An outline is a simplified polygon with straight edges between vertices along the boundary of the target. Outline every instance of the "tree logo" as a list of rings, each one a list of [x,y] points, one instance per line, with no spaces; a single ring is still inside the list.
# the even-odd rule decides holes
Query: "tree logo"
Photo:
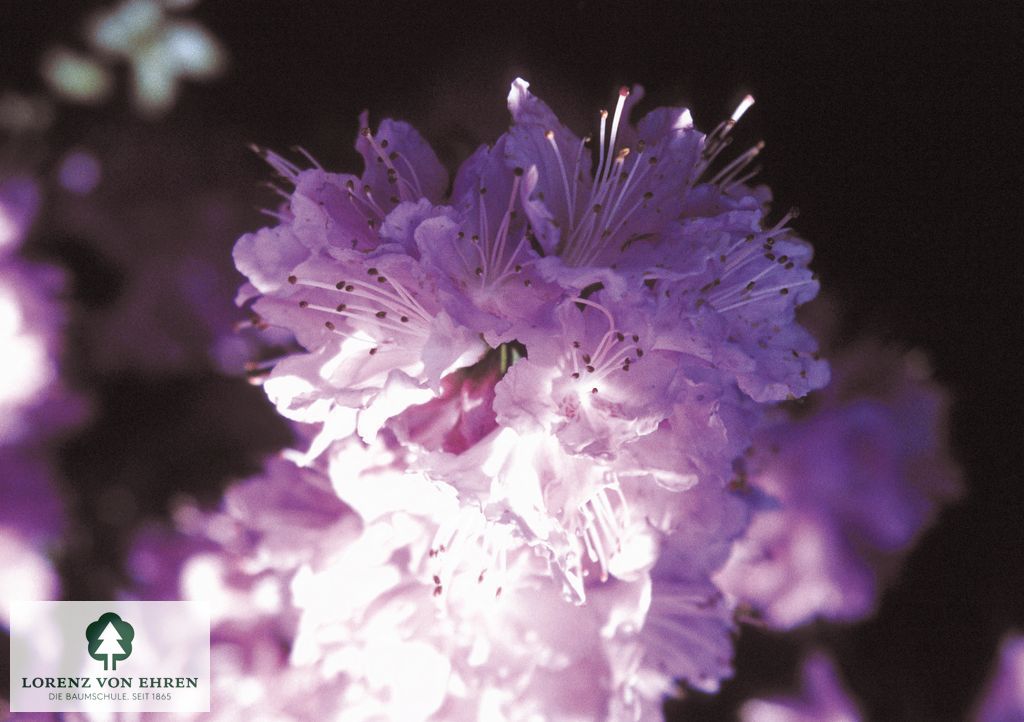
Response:
[[[95,621],[87,626],[85,635],[88,642],[88,651],[91,657],[104,663],[104,671],[116,670],[117,662],[127,659],[132,654],[132,644],[135,634],[133,626],[122,619],[117,613],[109,612],[102,615]]]

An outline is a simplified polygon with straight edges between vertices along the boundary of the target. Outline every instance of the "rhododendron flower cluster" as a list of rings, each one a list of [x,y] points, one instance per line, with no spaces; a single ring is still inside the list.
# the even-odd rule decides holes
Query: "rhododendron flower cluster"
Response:
[[[826,547],[853,526],[869,549],[903,550],[946,494],[926,478],[906,482],[901,452],[882,457],[875,492],[905,500],[879,528],[842,506],[843,484],[858,485],[863,454],[837,455],[832,483],[800,507],[805,475],[785,464],[788,445],[803,454],[804,434],[779,406],[827,385],[830,370],[794,312],[818,293],[809,246],[787,226],[794,214],[773,215],[767,188],[748,186],[759,145],[728,160],[722,154],[750,98],[708,135],[697,130],[686,108],[660,108],[633,122],[641,88],[620,89],[613,112],[600,111],[597,136],[579,138],[519,79],[509,93],[510,130],[466,159],[453,178],[411,125],[387,119],[373,128],[364,113],[355,147],[365,160],[362,175],[328,172],[309,156],[299,165],[271,151],[260,151],[282,178],[276,224],[239,238],[233,257],[248,281],[237,296],[257,326],[285,329],[304,350],[281,358],[261,382],[282,415],[294,421],[305,445],[270,461],[263,474],[231,488],[219,513],[179,508],[177,533],[144,536],[132,559],[137,595],[205,599],[213,609],[214,655],[232,672],[212,707],[230,718],[272,706],[274,718],[356,720],[659,720],[662,700],[683,685],[712,693],[730,673],[737,612],[759,611],[783,626],[817,614],[841,617],[832,598],[797,589],[798,604],[784,603],[762,570],[734,571],[755,549],[789,540],[753,533],[773,506],[791,507]],[[865,415],[867,438],[902,422],[901,381]],[[911,449],[915,458],[939,457],[930,436]],[[761,446],[778,447],[779,471],[762,459]],[[806,568],[783,554],[798,578]],[[831,573],[818,565],[812,587]],[[821,427],[827,437],[846,422]]]
[[[299,611],[293,661],[318,663],[325,674],[343,674],[368,711],[402,703],[404,719],[449,718],[462,699],[494,707],[510,719],[655,715],[676,679],[711,692],[730,671],[732,607],[711,579],[747,522],[748,503],[729,483],[765,409],[826,384],[829,374],[811,335],[795,321],[795,309],[817,293],[809,246],[788,229],[789,214],[771,222],[767,190],[745,185],[757,147],[726,163],[718,158],[751,98],[708,136],[697,130],[686,108],[658,108],[634,124],[630,113],[642,90],[622,88],[613,113],[601,111],[597,141],[574,134],[518,79],[510,92],[511,130],[469,157],[452,181],[425,141],[406,123],[385,120],[373,131],[365,115],[356,145],[366,164],[361,177],[301,167],[270,151],[265,156],[287,183],[277,225],[240,238],[234,259],[250,281],[239,296],[265,324],[288,328],[307,352],[280,360],[263,384],[282,415],[321,426],[299,464],[326,470],[336,493],[362,520],[361,536],[328,562],[302,565],[292,580],[293,603]],[[397,671],[402,659],[416,659],[423,696],[395,691],[411,681]],[[359,470],[355,456],[382,454],[394,457]],[[348,586],[357,591],[341,606],[334,591]],[[365,617],[371,608],[383,615],[378,626]]]

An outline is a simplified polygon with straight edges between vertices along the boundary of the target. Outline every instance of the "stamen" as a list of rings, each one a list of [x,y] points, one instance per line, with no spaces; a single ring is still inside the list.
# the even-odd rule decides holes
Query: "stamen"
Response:
[[[375,138],[369,127],[361,129],[360,133],[367,141],[380,160],[385,166],[388,172],[389,180],[393,180],[398,186],[401,201],[411,201],[416,199],[417,189],[404,178],[393,164],[391,155],[387,154]],[[396,158],[399,155],[393,154]],[[367,188],[367,196],[369,192]]]
[[[398,282],[379,274],[375,267],[368,271],[376,275],[376,284],[356,280],[340,281],[335,284],[289,276],[288,283],[335,294],[344,294],[344,302],[328,304],[304,299],[297,301],[300,308],[350,319],[358,330],[369,335],[373,344],[399,343],[390,335],[397,333],[419,338],[429,337],[432,318],[414,298]],[[346,337],[351,337],[336,328],[333,322],[327,321],[324,326],[330,330]]]
[[[620,89],[612,124],[609,146],[609,153],[613,153],[617,137],[618,128],[624,106],[625,99],[629,96],[630,92],[628,88],[623,85]]]
[[[517,268],[521,271],[520,256],[528,241],[525,229],[522,237],[509,254],[509,235],[516,212],[516,204],[519,199],[519,191],[524,173],[520,167],[513,170],[513,180],[507,204],[497,229],[492,234],[489,227],[484,188],[480,188],[478,212],[478,222],[480,233],[471,237],[471,243],[479,259],[479,264],[472,264],[459,247],[456,247],[467,271],[479,278],[481,286],[486,288],[498,284],[518,272],[510,269]],[[459,239],[464,240],[465,234],[460,231]]]
[[[401,160],[404,164],[409,174],[417,196],[422,197],[425,195],[422,190],[422,186],[419,179],[414,166],[403,154],[395,152],[396,153],[392,153],[392,157],[397,160]]]
[[[727,183],[730,177],[743,170],[762,151],[765,146],[764,141],[759,141],[755,146],[736,158],[711,179],[710,184],[718,184]]]
[[[792,289],[814,283],[814,280],[806,280],[784,286],[777,286],[749,296],[743,300],[721,308],[715,309],[721,313],[730,311],[756,301],[766,298],[781,295],[788,295]]]
[[[606,159],[605,146],[605,139],[606,125],[608,114],[607,110],[602,109],[599,113],[600,117],[599,144],[599,166],[594,179],[601,179]]]
[[[293,146],[292,149],[297,152],[304,156],[315,168],[322,171],[323,169],[322,165],[302,146]]]
[[[369,185],[364,185],[362,190],[367,203],[378,215],[382,220],[388,213],[382,209],[377,203],[373,196],[372,190]]]
[[[545,134],[545,136],[551,146],[556,158],[561,174],[569,218],[575,217],[575,202],[574,194],[570,192],[569,182],[564,163],[561,154],[555,141],[555,135],[552,130],[548,130]]]
[[[734,111],[729,120],[734,124],[737,123],[749,108],[756,102],[752,95],[747,94]]]
[[[586,306],[590,306],[600,311],[605,317],[608,323],[608,329],[599,341],[592,354],[580,351],[581,344],[576,340],[572,344],[574,351],[569,353],[572,372],[570,376],[575,380],[580,379],[584,370],[587,375],[587,382],[591,383],[602,380],[615,371],[627,371],[634,361],[633,356],[638,360],[643,357],[643,350],[633,344],[638,343],[640,337],[635,334],[631,336],[633,343],[627,343],[625,334],[616,328],[613,316],[603,305],[578,296],[574,302]],[[591,393],[597,393],[597,389],[593,388]]]
[[[271,150],[253,144],[248,147],[277,171],[280,175],[294,184],[296,182],[301,169],[293,163]]]
[[[618,481],[599,489],[578,507],[580,530],[577,526],[577,533],[582,539],[588,558],[599,565],[601,582],[607,582],[611,557],[622,550],[621,541],[628,518],[628,509]],[[619,510],[617,514],[607,495],[609,490],[613,491],[619,501]]]

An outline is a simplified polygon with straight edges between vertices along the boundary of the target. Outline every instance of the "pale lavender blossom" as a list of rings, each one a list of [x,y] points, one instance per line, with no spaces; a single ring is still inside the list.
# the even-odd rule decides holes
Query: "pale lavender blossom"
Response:
[[[814,652],[804,660],[801,676],[802,680],[800,692],[797,696],[782,696],[750,700],[743,705],[740,711],[741,722],[859,722],[864,718],[855,700],[845,688],[833,661],[824,652]]]
[[[735,465],[770,403],[820,388],[829,377],[812,338],[795,320],[794,310],[818,291],[809,270],[810,248],[785,226],[791,215],[768,225],[767,192],[744,185],[755,149],[711,172],[748,100],[708,137],[696,131],[686,109],[657,109],[634,126],[629,115],[642,90],[621,90],[614,114],[602,113],[596,167],[588,150],[519,79],[509,97],[511,131],[467,159],[452,182],[425,141],[407,124],[385,119],[373,132],[364,113],[356,145],[365,163],[360,176],[301,167],[270,151],[262,153],[285,181],[276,225],[243,236],[235,246],[235,264],[248,278],[237,299],[257,316],[257,325],[284,327],[306,351],[277,362],[263,386],[282,415],[319,428],[309,447],[228,493],[225,513],[199,519],[204,548],[181,563],[182,593],[221,594],[223,609],[251,620],[256,599],[279,604],[291,661],[336,691],[342,719],[652,720],[680,682],[711,692],[731,673],[735,599],[721,592],[714,579],[747,524],[751,499],[734,491]],[[135,568],[160,571],[159,553],[146,564]],[[308,503],[315,497],[327,517],[321,520]]]
[[[326,680],[306,666],[292,665],[289,660],[299,617],[289,589],[296,572],[306,564],[318,564],[335,554],[359,535],[359,520],[330,489],[329,480],[318,470],[298,467],[284,458],[271,459],[262,474],[230,487],[219,511],[205,512],[186,502],[175,509],[175,529],[152,526],[139,532],[128,564],[133,583],[124,595],[144,599],[185,599],[204,602],[211,614],[211,663],[217,671],[211,693],[211,719],[307,720],[322,716],[324,709],[339,709],[342,684]]]
[[[452,208],[437,207],[444,173],[419,136],[407,125],[385,121],[376,135],[364,129],[357,144],[368,167],[361,178],[300,169],[272,153],[266,157],[294,188],[277,226],[243,237],[235,248],[236,261],[260,295],[252,307],[266,323],[287,326],[311,353],[281,361],[264,385],[281,412],[294,420],[324,424],[306,459],[356,431],[368,442],[393,419],[394,433],[412,443],[434,444],[417,463],[430,477],[453,485],[465,502],[482,505],[489,519],[513,526],[545,550],[569,597],[583,601],[585,565],[595,564],[603,580],[613,571],[627,577],[653,566],[658,535],[672,532],[682,521],[669,513],[656,528],[647,525],[649,498],[648,483],[680,492],[702,481],[709,490],[730,478],[732,460],[747,446],[755,400],[737,393],[740,375],[719,373],[709,350],[717,336],[701,337],[701,323],[676,324],[664,319],[673,289],[658,287],[704,270],[652,276],[597,267],[582,274],[554,256],[546,258],[528,221],[539,206],[545,159],[526,153],[524,137],[549,154],[547,132],[535,129],[537,117],[554,127],[558,120],[519,83],[510,99],[515,124],[510,135],[471,156],[455,179]],[[637,188],[655,188],[666,203],[700,176],[695,151],[703,138],[688,125],[681,141],[663,119],[640,127],[667,156],[657,171],[637,171]],[[465,385],[456,378],[473,367],[472,377],[494,380],[493,393],[481,387],[471,417],[430,400]],[[766,306],[757,323],[764,325],[774,307],[779,325],[790,323],[795,302],[810,295],[774,293],[771,300],[728,299],[739,307]],[[683,206],[670,213],[648,207],[645,189],[632,209],[645,234],[670,231]],[[459,431],[455,448],[439,419],[475,424]],[[634,192],[601,176],[602,194]],[[694,318],[712,314],[713,300],[692,307]],[[582,285],[597,279],[605,289],[585,298]],[[765,245],[784,232],[781,225],[757,238]],[[789,348],[797,368],[816,361]],[[760,218],[749,213],[743,238],[755,231]],[[502,353],[486,354],[478,335]],[[705,148],[712,156],[726,129]],[[737,269],[749,264],[752,255],[740,253]],[[423,418],[430,420],[430,438],[422,438]],[[531,104],[533,115],[520,113],[519,103]],[[623,486],[638,490],[633,504]],[[728,238],[727,224],[712,233]],[[640,256],[654,264],[656,252]],[[820,371],[808,383],[823,383]]]
[[[812,402],[812,411],[792,419],[783,419],[761,431],[748,465],[750,492],[760,508],[724,571],[716,578],[723,587],[762,616],[771,627],[789,628],[819,617],[839,621],[859,620],[874,611],[883,583],[941,509],[960,494],[959,471],[947,452],[948,397],[932,379],[926,363],[918,352],[903,353],[872,342],[862,342],[834,358],[835,381]]]
[[[987,684],[970,717],[974,722],[1017,722],[1024,719],[1024,636],[1016,633],[1006,634],[1002,641]]]
[[[147,532],[138,543],[131,563],[137,590],[145,595],[205,600],[213,612],[213,659],[226,659],[231,684],[245,694],[222,696],[219,683],[212,706],[219,718],[235,718],[259,702],[269,704],[287,719],[301,718],[298,709],[348,720],[508,720],[654,719],[679,677],[710,691],[729,672],[733,610],[709,579],[726,555],[730,539],[744,527],[746,506],[739,499],[694,493],[686,497],[690,524],[660,541],[663,563],[628,580],[590,578],[591,595],[585,608],[573,605],[551,581],[546,556],[508,528],[461,504],[450,487],[409,471],[407,452],[397,445],[368,446],[354,439],[330,452],[329,466],[300,467],[285,458],[272,460],[264,474],[228,489],[222,511],[205,514],[185,505],[176,514],[179,532]]]
[[[818,285],[805,268],[811,251],[784,226],[789,216],[765,229],[766,192],[746,187],[737,173],[754,157],[748,153],[713,176],[706,177],[734,122],[751,103],[745,101],[732,119],[706,137],[694,129],[685,109],[658,109],[633,128],[627,116],[641,89],[621,92],[610,131],[602,114],[599,162],[592,178],[588,150],[517,80],[508,99],[514,122],[509,133],[473,154],[457,173],[450,200],[443,197],[447,175],[421,137],[408,125],[385,120],[374,134],[365,123],[356,144],[367,166],[361,177],[301,168],[273,153],[264,154],[291,187],[277,225],[242,237],[235,248],[235,262],[251,282],[240,295],[266,323],[291,329],[310,354],[284,360],[272,373],[265,387],[281,412],[294,420],[324,424],[311,455],[356,430],[368,441],[398,413],[440,394],[442,377],[481,361],[488,346],[526,355],[498,385],[499,423],[521,430],[527,416],[548,434],[556,429],[570,453],[615,453],[694,401],[689,389],[696,383],[727,407],[736,386],[754,403],[799,396],[827,382],[827,367],[816,358],[814,340],[794,321],[794,307],[814,296]],[[748,441],[737,427],[729,444],[741,447]]]

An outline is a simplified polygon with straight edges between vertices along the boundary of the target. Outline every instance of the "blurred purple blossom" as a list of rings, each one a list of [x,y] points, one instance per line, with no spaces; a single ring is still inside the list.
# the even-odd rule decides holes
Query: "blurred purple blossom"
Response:
[[[0,573],[0,621],[5,627],[10,613],[10,602],[15,599],[52,599],[59,591],[59,579],[50,559],[64,528],[64,510],[54,485],[54,470],[46,458],[46,444],[52,437],[83,417],[86,408],[81,398],[72,393],[60,380],[61,336],[65,319],[59,297],[63,289],[63,275],[57,269],[28,263],[18,254],[39,209],[41,192],[33,178],[23,175],[0,178],[0,348],[4,349],[0,367],[0,499],[0,556],[4,561]]]
[[[1014,633],[1005,635],[1001,643],[989,679],[970,718],[975,722],[1016,722],[1024,718],[1024,636]]]
[[[79,172],[89,174],[88,157],[101,163],[96,184],[88,193],[58,192],[50,200],[50,217],[42,242],[53,254],[70,259],[75,278],[90,295],[81,299],[76,322],[86,368],[102,373],[130,372],[161,376],[213,369],[237,376],[244,372],[246,362],[258,356],[260,347],[250,331],[236,332],[247,321],[244,313],[232,307],[238,277],[230,258],[230,239],[258,217],[244,188],[237,188],[238,178],[253,174],[236,148],[214,135],[188,139],[166,126],[139,126],[130,136],[114,124],[95,127],[83,147],[67,157],[61,171],[71,172],[70,163],[87,164]],[[149,164],[159,162],[165,172],[153,175]],[[287,333],[266,343],[288,342]],[[192,179],[186,193],[185,177]]]
[[[786,629],[820,617],[836,621],[851,621],[867,617],[876,607],[883,583],[942,508],[960,495],[959,470],[947,451],[948,399],[944,390],[932,381],[925,359],[917,352],[904,353],[867,340],[841,351],[833,359],[834,382],[811,401],[811,410],[792,419],[782,418],[759,433],[753,456],[747,460],[750,487],[760,506],[743,541],[737,545],[729,564],[717,578],[740,602],[750,605],[770,626]]]
[[[859,722],[864,719],[855,701],[844,687],[833,661],[822,652],[814,652],[805,659],[802,668],[802,681],[799,695],[791,697],[781,696],[747,701],[740,710],[741,722]]]
[[[4,501],[0,507],[0,556],[3,560],[0,570],[0,626],[7,627],[12,601],[56,599],[60,589],[60,580],[52,561],[64,529],[64,509],[55,487],[53,469],[35,453],[9,449],[0,449],[0,497]]]
[[[62,301],[65,283],[64,274],[57,268],[28,262],[20,256],[20,249],[41,205],[41,191],[35,179],[23,176],[0,177],[0,345],[5,351],[0,367],[0,447],[26,443],[46,436],[80,419],[84,410],[82,401],[69,391],[60,379],[60,363],[66,314]]]

